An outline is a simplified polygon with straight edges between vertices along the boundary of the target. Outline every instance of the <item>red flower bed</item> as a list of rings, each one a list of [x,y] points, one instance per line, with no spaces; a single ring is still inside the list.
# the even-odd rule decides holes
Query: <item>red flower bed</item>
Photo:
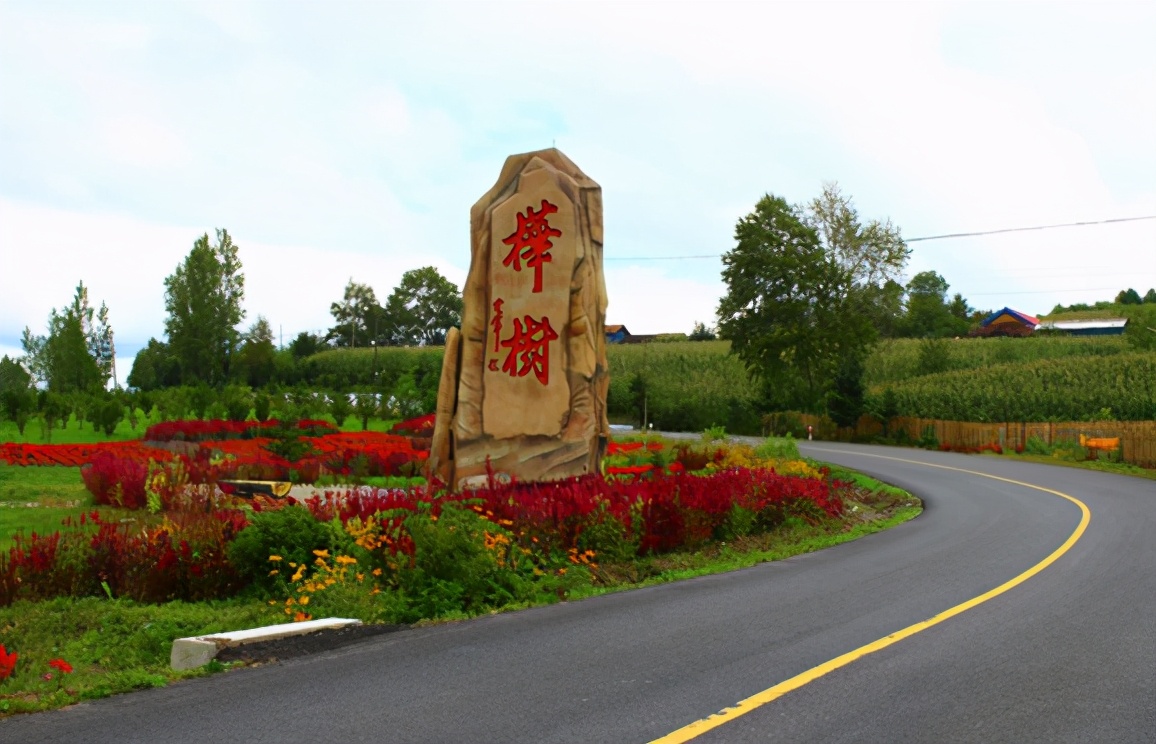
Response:
[[[565,551],[576,547],[582,531],[606,516],[616,518],[630,534],[639,536],[639,553],[666,552],[710,540],[736,505],[754,512],[787,508],[804,516],[817,513],[832,517],[842,514],[842,502],[827,482],[810,478],[777,475],[772,470],[735,468],[704,476],[677,474],[623,482],[607,482],[598,474],[556,482],[497,484],[451,497],[434,498],[427,490],[365,489],[338,495],[330,493],[308,499],[305,504],[318,520],[349,519],[355,516],[364,521],[389,510],[415,511],[422,502],[436,515],[439,504],[449,500],[480,500],[480,511],[497,523],[509,523],[512,530],[550,549]]]
[[[645,448],[650,451],[659,451],[663,449],[663,443],[656,441],[647,443],[643,442],[622,442],[610,441],[608,444],[607,455],[613,455],[623,453],[637,452]]]
[[[939,451],[974,454],[987,451],[997,454],[1003,454],[1003,448],[997,443],[989,443],[981,445],[977,447],[959,444],[953,444],[944,442],[939,445]]]
[[[186,441],[195,442],[228,440],[257,436],[263,431],[280,427],[281,423],[277,420],[257,421],[231,421],[215,420],[180,420],[163,422],[149,426],[144,436],[145,441]],[[305,434],[311,436],[320,436],[337,431],[336,427],[328,422],[317,420],[300,420],[295,426]]]
[[[390,433],[422,438],[432,438],[436,415],[432,413],[400,422],[391,428]]]
[[[214,509],[207,501],[198,508],[168,515],[163,525],[145,526],[104,522],[97,511],[82,516],[78,524],[68,520],[64,528],[49,535],[16,536],[16,545],[0,558],[0,574],[14,576],[14,581],[0,583],[0,607],[18,599],[44,599],[60,596],[105,596],[105,592],[143,602],[190,601],[224,598],[234,595],[243,585],[226,559],[227,545],[247,523],[243,511]]]
[[[172,456],[170,452],[145,445],[142,441],[116,441],[93,444],[36,444],[8,443],[0,444],[0,460],[12,465],[27,466],[62,466],[77,467],[87,463],[96,453],[115,453],[121,456],[147,460],[151,458],[159,460],[168,459]]]

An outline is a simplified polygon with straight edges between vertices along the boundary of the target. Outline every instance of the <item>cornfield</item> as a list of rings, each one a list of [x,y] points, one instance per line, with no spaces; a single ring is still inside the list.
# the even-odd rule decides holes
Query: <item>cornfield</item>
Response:
[[[1134,350],[1123,336],[1104,337],[1034,336],[1027,338],[968,338],[930,342],[939,345],[943,358],[943,367],[936,372],[979,369],[995,365],[1034,362],[1047,359],[1105,357],[1128,353]],[[878,343],[866,361],[864,383],[869,387],[898,383],[924,374],[922,353],[929,343],[919,339],[887,339]]]
[[[1135,352],[1108,356],[1090,356],[1049,359],[1017,364],[1004,364],[923,376],[889,385],[894,394],[896,415],[958,421],[989,422],[1024,421],[1031,422],[1081,420],[1097,418],[1125,421],[1156,420],[1156,354]],[[868,409],[882,410],[883,390],[876,386],[868,395]]]

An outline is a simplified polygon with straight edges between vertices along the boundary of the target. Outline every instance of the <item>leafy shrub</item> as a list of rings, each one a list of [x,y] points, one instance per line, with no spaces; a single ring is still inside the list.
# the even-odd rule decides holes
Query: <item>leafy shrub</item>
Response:
[[[136,509],[144,508],[147,502],[146,491],[146,483],[149,472],[149,464],[136,457],[126,456],[112,452],[96,452],[81,469],[81,475],[87,489],[92,493],[97,504]]]
[[[307,565],[313,561],[313,550],[329,550],[335,541],[334,531],[328,523],[315,520],[307,508],[291,505],[280,509],[255,513],[250,522],[236,537],[228,547],[228,559],[240,577],[265,594],[284,590],[286,577],[271,574],[270,555],[281,556],[284,561]]]
[[[1029,454],[1038,455],[1050,456],[1052,452],[1052,448],[1048,445],[1044,439],[1036,435],[1031,435],[1027,440],[1024,446],[1024,451]]]
[[[410,566],[402,568],[398,576],[400,588],[408,597],[418,617],[433,618],[475,612],[486,607],[496,607],[527,596],[530,587],[513,572],[500,570],[499,555],[487,546],[487,539],[500,532],[497,526],[471,510],[451,502],[443,505],[436,519],[429,512],[418,512],[406,519],[405,527],[413,542],[414,550]]]

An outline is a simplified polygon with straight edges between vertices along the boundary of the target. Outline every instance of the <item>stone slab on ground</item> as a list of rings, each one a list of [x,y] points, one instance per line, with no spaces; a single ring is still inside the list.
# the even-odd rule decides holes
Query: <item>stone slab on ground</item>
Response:
[[[186,670],[203,666],[213,660],[222,650],[248,644],[267,642],[297,636],[301,636],[324,630],[334,630],[361,625],[361,620],[342,618],[326,618],[295,623],[288,623],[202,636],[177,639],[173,642],[170,659],[171,667],[175,670]]]

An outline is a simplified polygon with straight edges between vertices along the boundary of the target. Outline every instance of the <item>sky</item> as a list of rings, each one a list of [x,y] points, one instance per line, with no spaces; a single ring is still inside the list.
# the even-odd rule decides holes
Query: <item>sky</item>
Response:
[[[734,225],[767,192],[802,204],[836,181],[865,220],[890,218],[906,238],[1156,215],[1156,3],[536,2],[77,2],[0,0],[0,354],[19,355],[22,329],[44,334],[50,310],[68,305],[80,280],[94,305],[108,304],[122,384],[136,352],[152,337],[164,339],[164,284],[201,235],[225,227],[239,247],[245,281],[246,327],[263,315],[286,344],[301,331],[323,332],[334,323],[329,311],[350,279],[371,285],[382,303],[406,271],[431,265],[461,287],[470,265],[468,210],[493,184],[507,155],[557,146],[603,188],[608,324],[625,324],[632,333],[689,332],[697,320],[711,326],[723,292],[720,255],[734,247]],[[1122,289],[1156,287],[1156,218],[1068,228],[913,242],[905,277],[934,269],[975,308],[1045,313],[1055,305],[1111,299]]]

